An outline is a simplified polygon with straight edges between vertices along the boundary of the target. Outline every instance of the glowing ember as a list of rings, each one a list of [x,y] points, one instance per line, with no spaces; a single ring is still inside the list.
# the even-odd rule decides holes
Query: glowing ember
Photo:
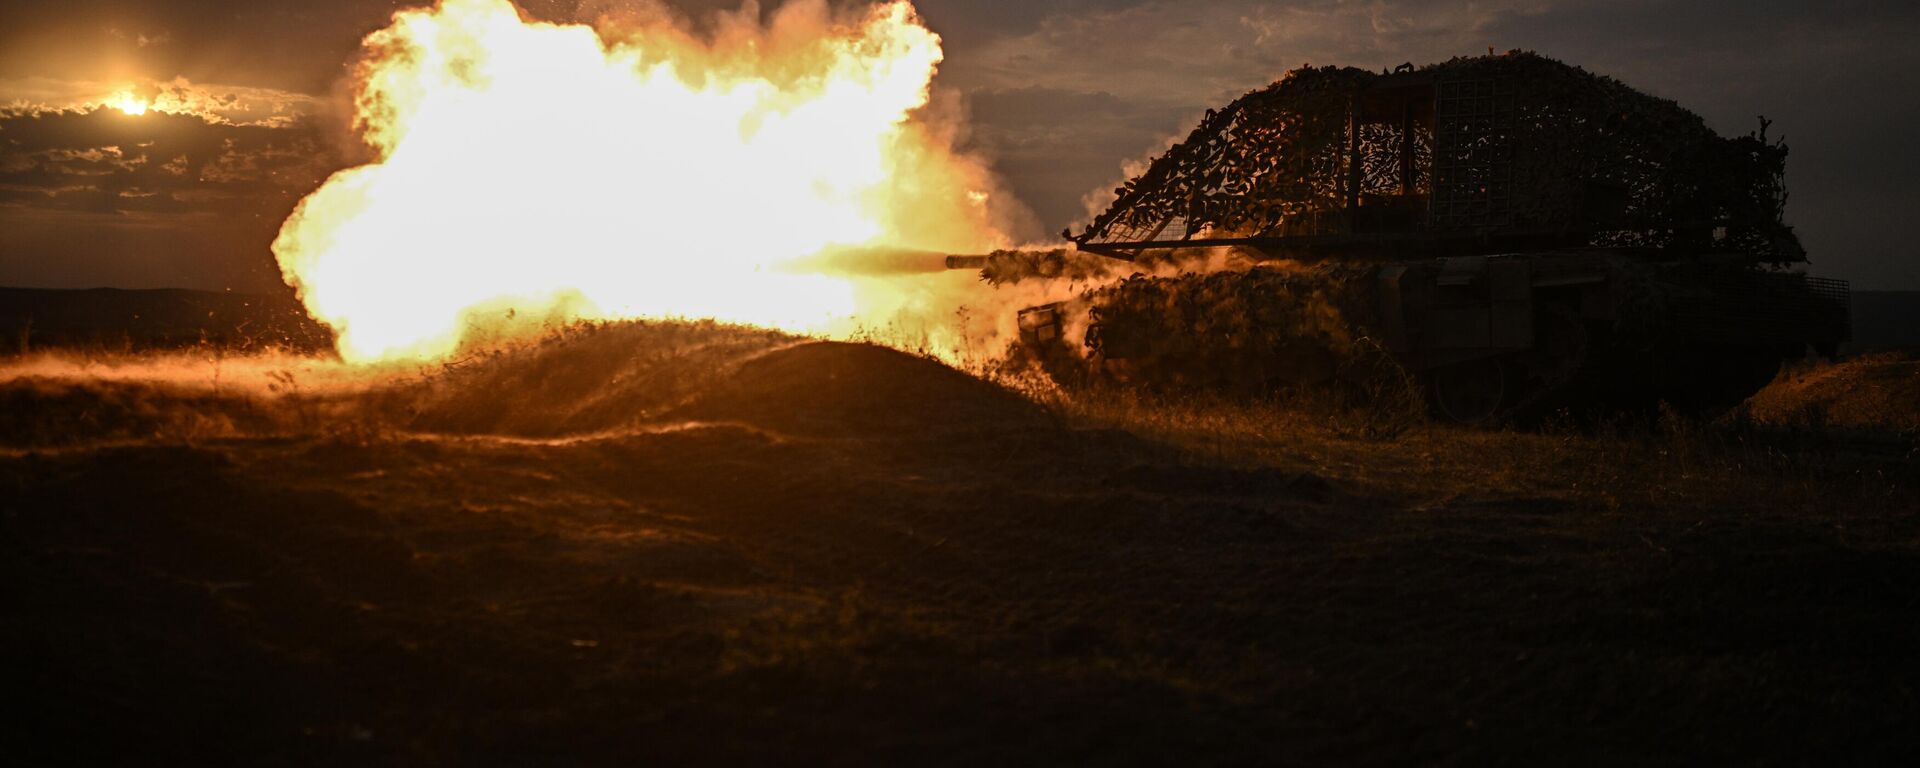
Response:
[[[710,42],[665,27],[624,34],[525,21],[506,0],[446,0],[437,8],[400,12],[391,26],[368,37],[356,95],[356,127],[379,159],[339,173],[301,203],[273,246],[284,274],[315,317],[338,330],[340,353],[354,361],[445,355],[477,330],[496,331],[507,318],[707,317],[813,332],[841,329],[901,303],[861,278],[804,271],[795,263],[832,246],[977,249],[1002,243],[988,219],[984,172],[910,117],[926,103],[941,46],[904,0],[872,9],[860,18],[835,20],[822,1],[781,8],[767,28],[725,29]]]

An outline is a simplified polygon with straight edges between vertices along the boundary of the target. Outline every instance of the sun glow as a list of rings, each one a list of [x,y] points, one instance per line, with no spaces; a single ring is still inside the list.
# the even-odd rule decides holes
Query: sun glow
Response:
[[[104,102],[104,106],[117,110],[129,116],[138,116],[146,114],[151,107],[151,103],[129,92],[120,92],[111,96]]]
[[[863,278],[808,270],[801,262],[834,246],[975,250],[1005,243],[990,219],[985,166],[957,154],[943,135],[918,121],[942,49],[905,0],[845,18],[817,0],[785,5],[764,28],[743,13],[708,40],[665,25],[624,32],[528,22],[506,0],[445,0],[437,8],[398,12],[391,26],[368,37],[358,77],[355,125],[378,161],[338,173],[300,204],[273,246],[283,272],[314,316],[337,330],[341,355],[351,361],[442,357],[479,333],[556,318],[696,317],[831,333],[899,308],[901,294]]]

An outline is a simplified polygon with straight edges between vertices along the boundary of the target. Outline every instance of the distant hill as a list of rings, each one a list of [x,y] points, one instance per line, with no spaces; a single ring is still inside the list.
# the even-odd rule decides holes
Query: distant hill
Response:
[[[322,349],[332,345],[332,332],[309,318],[293,296],[170,289],[52,289],[0,288],[0,355],[45,348],[103,347],[117,349],[166,349],[208,343],[237,349],[277,346],[299,349]]]
[[[1853,341],[1847,347],[1849,351],[1857,352],[1905,348],[1920,348],[1920,291],[1854,291],[1852,295]]]

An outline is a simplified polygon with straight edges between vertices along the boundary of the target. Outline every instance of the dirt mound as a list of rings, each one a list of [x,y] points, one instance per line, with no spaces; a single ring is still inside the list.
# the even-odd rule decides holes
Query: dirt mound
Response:
[[[260,376],[219,378],[213,364],[180,357],[164,379],[88,377],[82,368],[0,379],[0,445],[30,447],[145,439],[188,440],[339,433],[419,433],[556,437],[618,432],[692,420],[730,422],[796,435],[881,437],[933,433],[1003,432],[1048,422],[1039,407],[1004,389],[933,361],[876,345],[802,341],[783,333],[708,323],[636,321],[585,325],[561,330],[536,343],[472,355],[435,366],[355,373],[292,365]]]
[[[727,382],[672,413],[675,418],[738,421],[794,434],[841,436],[923,435],[932,432],[1004,430],[1043,426],[1048,418],[1037,406],[1004,389],[934,361],[877,345],[836,342],[810,342],[770,352],[741,364]]]
[[[1920,434],[1920,358],[1911,353],[1886,353],[1859,357],[1835,363],[1787,371],[1747,402],[1754,419],[1764,422],[1815,427],[1827,425],[1915,434]]]
[[[1043,420],[1040,409],[1016,395],[937,362],[877,345],[830,342],[802,342],[780,333],[708,324],[634,322],[606,324],[566,331],[533,346],[461,361],[444,373],[400,389],[394,399],[406,405],[399,424],[407,429],[450,433],[549,436],[584,434],[689,420],[738,422],[794,435],[883,435],[906,432],[1016,429]]]
[[[405,428],[449,433],[506,434],[543,437],[614,430],[649,421],[721,381],[742,360],[792,342],[792,337],[778,332],[705,322],[629,321],[578,326],[554,334],[534,345],[465,358],[448,364],[440,374],[397,390],[397,399],[412,411],[403,418]]]

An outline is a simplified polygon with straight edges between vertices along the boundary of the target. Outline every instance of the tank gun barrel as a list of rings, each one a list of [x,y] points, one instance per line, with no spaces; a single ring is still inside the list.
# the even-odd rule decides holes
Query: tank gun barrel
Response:
[[[887,245],[831,245],[814,254],[788,263],[787,268],[796,272],[810,272],[852,276],[875,277],[935,273],[954,268],[951,264],[950,257],[939,251]]]

